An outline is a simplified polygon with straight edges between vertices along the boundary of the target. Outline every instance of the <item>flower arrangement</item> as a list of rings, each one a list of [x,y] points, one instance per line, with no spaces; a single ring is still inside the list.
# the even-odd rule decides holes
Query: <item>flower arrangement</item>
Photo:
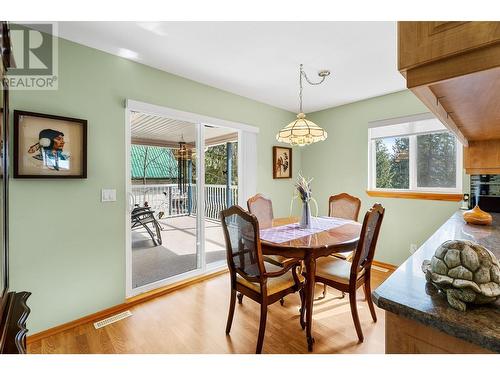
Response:
[[[290,214],[292,211],[293,201],[297,198],[301,199],[303,203],[302,216],[299,224],[301,228],[310,228],[312,224],[312,220],[310,206],[310,200],[314,203],[316,207],[316,215],[318,211],[318,206],[316,200],[312,196],[312,191],[311,186],[312,178],[308,179],[304,178],[300,172],[297,180],[294,185],[296,189],[297,194],[295,194],[292,200],[290,208]]]
[[[314,178],[308,179],[304,178],[299,172],[299,176],[295,184],[295,186],[299,194],[300,199],[301,198],[302,202],[307,202],[312,198],[312,194],[311,183],[313,179]]]

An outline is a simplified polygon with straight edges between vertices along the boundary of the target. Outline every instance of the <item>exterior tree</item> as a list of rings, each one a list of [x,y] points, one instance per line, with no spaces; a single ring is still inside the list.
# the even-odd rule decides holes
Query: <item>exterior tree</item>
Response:
[[[227,174],[226,168],[227,156],[226,144],[220,144],[222,145],[210,146],[205,152],[205,183],[208,184],[222,185],[226,184]],[[234,143],[232,149],[232,171],[230,171],[233,185],[237,185],[238,181],[237,170],[237,164],[238,156],[237,143]]]
[[[395,138],[395,142],[392,147],[391,162],[391,170],[393,174],[392,183],[391,182],[392,188],[399,189],[409,189],[409,137],[401,137],[399,138]]]
[[[417,159],[417,182],[419,187],[455,187],[456,181],[456,141],[454,136],[449,133],[437,133],[431,134],[421,135],[417,137],[418,158]]]
[[[376,148],[376,188],[391,188],[392,186],[393,173],[391,169],[391,160],[389,151],[387,147],[381,139],[377,139],[375,142]]]
[[[425,134],[416,136],[416,153],[417,163],[416,167],[417,179],[417,186],[425,188],[440,187],[440,188],[455,187],[456,181],[456,149],[457,145],[456,138],[449,132]],[[395,138],[376,139],[376,188],[409,189],[409,149],[410,137],[395,137]]]
[[[172,149],[163,147],[142,145],[135,148],[136,152],[131,154],[139,164],[140,173],[136,173],[135,179],[140,180],[142,184],[155,183],[176,183],[177,175],[177,162],[172,154]],[[222,185],[226,184],[227,174],[226,167],[227,157],[226,144],[206,147],[205,156],[205,183],[208,184]],[[238,156],[237,143],[233,143],[232,152],[232,157],[233,161],[231,174],[233,186],[238,184],[237,167]],[[195,156],[192,161],[191,174],[192,172],[192,181],[196,182],[196,164],[197,160]]]

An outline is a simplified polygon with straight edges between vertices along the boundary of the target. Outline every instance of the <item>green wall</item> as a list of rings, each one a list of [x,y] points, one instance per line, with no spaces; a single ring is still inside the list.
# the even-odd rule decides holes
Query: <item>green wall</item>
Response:
[[[10,255],[11,289],[32,291],[29,302],[32,312],[28,321],[31,334],[81,317],[123,302],[125,295],[125,132],[125,116],[124,103],[127,98],[247,124],[259,127],[257,165],[257,188],[272,198],[277,216],[287,215],[293,187],[289,180],[272,180],[272,148],[278,129],[293,120],[294,114],[93,49],[60,39],[59,48],[59,89],[53,92],[13,91],[11,97],[11,108],[88,119],[88,178],[83,180],[10,180]],[[100,188],[117,188],[117,203],[100,203]],[[300,152],[294,149],[294,174],[300,169]]]
[[[10,253],[11,289],[33,292],[29,302],[32,311],[29,321],[30,334],[67,322],[123,302],[125,295],[125,164],[125,116],[124,103],[127,98],[247,124],[259,127],[257,189],[272,198],[276,216],[287,216],[293,188],[291,180],[273,180],[271,170],[272,148],[277,130],[292,120],[295,114],[260,103],[61,39],[59,45],[59,90],[51,92],[12,92],[11,108],[87,119],[89,124],[88,157],[88,179],[63,181],[37,180],[11,180],[10,189]],[[387,209],[376,258],[389,263],[399,264],[408,257],[411,242],[419,245],[456,210],[458,203],[396,199],[373,199],[366,196],[367,174],[367,125],[369,121],[424,112],[425,108],[411,93],[405,91],[310,114],[311,119],[327,129],[330,135],[327,141],[302,149],[294,148],[294,176],[302,169],[304,175],[314,177],[313,192],[320,205],[322,214],[326,214],[328,195],[345,191],[363,198],[363,211],[376,201],[381,201]],[[117,203],[100,203],[100,188],[117,188]]]
[[[375,259],[397,265],[401,264],[410,254],[410,244],[421,245],[460,205],[456,202],[447,202],[424,200],[385,198],[371,198],[366,193],[368,174],[368,122],[371,121],[427,112],[426,108],[409,90],[395,93],[309,114],[310,119],[328,131],[328,137],[326,141],[314,145],[302,151],[302,169],[305,176],[314,177],[313,192],[320,206],[320,213],[327,214],[327,202],[330,195],[345,192],[358,196],[362,200],[361,221],[364,212],[376,202],[382,203],[386,211],[376,252]]]

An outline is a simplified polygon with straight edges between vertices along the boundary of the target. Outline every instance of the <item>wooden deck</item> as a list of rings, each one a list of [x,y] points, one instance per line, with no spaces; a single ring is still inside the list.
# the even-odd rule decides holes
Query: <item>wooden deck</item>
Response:
[[[142,228],[132,231],[132,279],[133,287],[138,287],[190,271],[195,270],[197,266],[196,241],[196,218],[192,216],[182,216],[163,219],[159,221],[162,227],[162,245],[156,247],[147,232]],[[225,247],[222,229],[219,222],[211,219],[205,219],[205,247],[207,263],[209,265],[226,259]]]

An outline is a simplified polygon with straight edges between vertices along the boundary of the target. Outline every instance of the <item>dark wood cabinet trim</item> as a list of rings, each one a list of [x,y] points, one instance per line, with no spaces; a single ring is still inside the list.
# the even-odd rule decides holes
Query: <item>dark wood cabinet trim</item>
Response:
[[[27,305],[27,300],[32,293],[27,292],[10,292],[8,296],[6,310],[4,313],[4,321],[2,322],[1,341],[0,354],[26,354],[26,335],[28,331],[26,327],[26,321],[30,312],[30,309]]]

